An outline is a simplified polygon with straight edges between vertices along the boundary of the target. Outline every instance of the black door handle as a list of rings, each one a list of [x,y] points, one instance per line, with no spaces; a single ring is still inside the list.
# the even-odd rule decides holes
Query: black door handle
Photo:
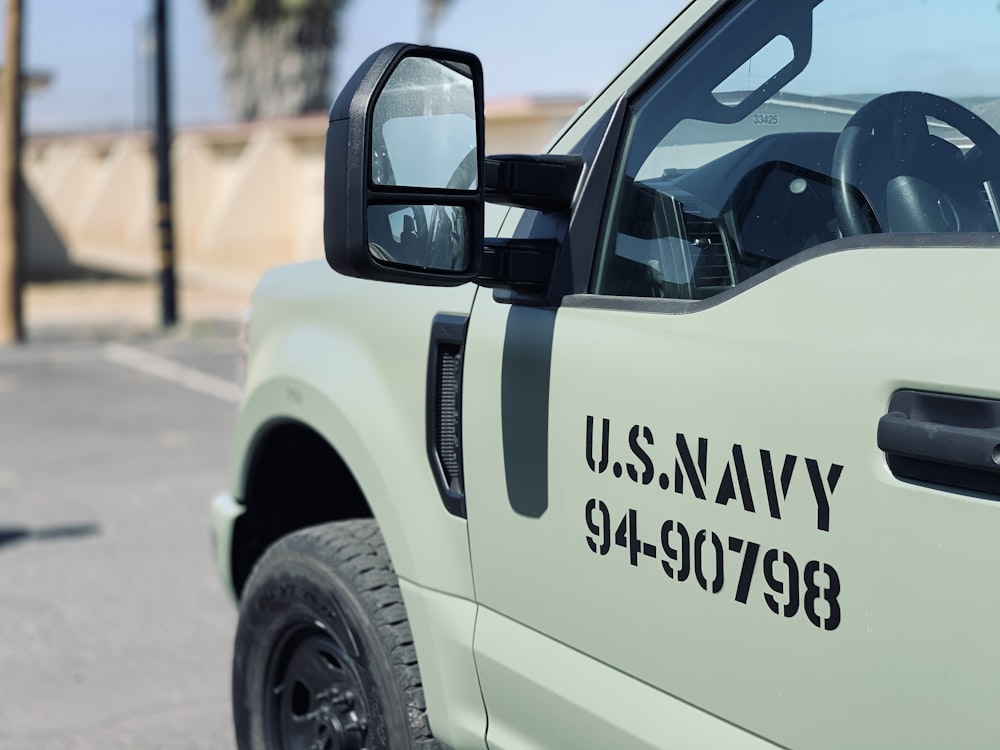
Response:
[[[880,418],[877,436],[878,446],[887,453],[1000,472],[1000,428],[990,429],[971,428],[912,419],[902,412],[892,412]]]
[[[877,435],[877,446],[885,452],[889,468],[897,477],[941,486],[945,488],[967,490],[1000,497],[1000,401],[995,400],[909,390],[895,392],[890,402],[889,412],[879,420]]]

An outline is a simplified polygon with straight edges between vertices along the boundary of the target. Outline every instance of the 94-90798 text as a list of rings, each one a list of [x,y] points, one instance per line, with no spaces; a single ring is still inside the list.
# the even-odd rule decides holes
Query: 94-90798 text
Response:
[[[637,567],[642,557],[658,560],[667,579],[676,583],[693,583],[705,592],[718,595],[729,589],[735,602],[745,605],[754,600],[761,601],[775,615],[790,618],[803,614],[814,627],[827,631],[835,631],[842,621],[839,597],[841,587],[839,575],[831,564],[811,559],[802,564],[788,551],[762,547],[758,543],[733,536],[724,537],[707,529],[689,530],[682,522],[668,519],[661,523],[658,545],[641,539],[638,530],[638,510],[630,508],[618,519],[613,519],[608,505],[602,500],[591,498],[585,505],[586,543],[591,551],[600,556],[609,555],[613,545],[627,550],[630,564]],[[764,588],[761,596],[752,597],[755,579],[763,576]]]

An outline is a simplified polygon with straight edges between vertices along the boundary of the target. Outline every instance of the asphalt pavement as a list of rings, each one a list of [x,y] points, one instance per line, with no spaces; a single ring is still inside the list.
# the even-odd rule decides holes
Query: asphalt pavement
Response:
[[[215,575],[209,544],[209,500],[226,485],[230,442],[239,394],[236,378],[237,322],[246,294],[206,292],[206,304],[170,333],[156,327],[156,298],[152,287],[131,288],[112,305],[109,287],[93,282],[60,290],[49,287],[28,295],[29,344],[0,348],[0,749],[17,750],[232,748],[229,675],[236,611]]]

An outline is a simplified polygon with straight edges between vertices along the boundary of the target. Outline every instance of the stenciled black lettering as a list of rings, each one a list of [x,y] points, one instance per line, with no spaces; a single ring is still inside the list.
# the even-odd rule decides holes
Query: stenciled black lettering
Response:
[[[615,544],[628,549],[630,554],[630,565],[637,566],[639,557],[643,552],[643,541],[638,537],[637,520],[637,511],[634,509],[629,509],[627,513],[622,517],[615,534]]]
[[[610,419],[602,418],[602,431],[600,461],[595,460],[594,453],[594,417],[588,414],[586,422],[586,458],[589,468],[597,474],[601,474],[607,469],[609,462],[609,447]]]
[[[716,594],[721,591],[724,581],[724,552],[721,540],[716,533],[701,529],[695,534],[694,547],[692,554],[696,579],[703,590]],[[713,579],[709,582],[705,569],[705,543],[709,541],[714,552],[714,561],[712,567],[714,571]]]
[[[770,451],[761,449],[760,453],[762,470],[770,515],[775,519],[781,519],[781,513],[772,460]],[[781,500],[787,500],[789,486],[798,456],[785,454],[780,478]]]
[[[688,578],[691,569],[690,548],[690,538],[687,530],[683,523],[666,520],[661,527],[661,545],[668,560],[661,560],[661,565],[666,575],[670,578],[682,582]],[[679,537],[679,549],[674,547],[670,538],[673,533]],[[680,564],[676,570],[670,561]]]
[[[678,458],[675,462],[674,492],[683,495],[685,478],[691,485],[691,490],[695,497],[702,500],[706,499],[708,441],[704,438],[698,438],[697,469],[685,436],[679,432],[676,436],[676,445]]]
[[[638,467],[629,461],[626,466],[626,470],[629,477],[633,482],[649,485],[654,479],[654,468],[652,460],[639,441],[640,437],[640,426],[636,425],[631,428],[629,435],[629,446],[635,456],[643,464],[643,471],[640,478]],[[641,435],[648,447],[654,445],[653,435],[649,427],[641,426]]]
[[[731,466],[727,464],[718,488],[715,499],[716,504],[728,505],[729,500],[736,498],[735,485],[732,477]]]
[[[765,579],[774,593],[784,595],[787,588],[787,602],[782,602],[770,592],[764,592],[765,603],[774,614],[780,614],[787,618],[795,616],[799,609],[799,568],[794,558],[788,551],[780,552],[775,549],[768,549],[763,558],[763,570]],[[775,572],[775,568],[779,562],[779,553],[781,561],[786,569],[787,586]]]
[[[755,512],[755,508],[746,468],[742,446],[735,443],[732,447],[732,460],[727,464],[714,501],[718,504],[728,505],[729,500],[736,498],[736,488],[734,484],[733,475],[735,473],[737,483],[739,487],[739,493],[744,509],[749,512]]]
[[[805,460],[814,496],[817,506],[817,529],[828,532],[830,528],[830,508],[829,501],[835,491],[840,479],[844,466],[832,463],[826,475],[825,481],[821,473],[818,462],[814,459],[806,458]]]
[[[810,560],[805,566],[804,575],[806,586],[805,606],[807,617],[814,626],[829,631],[835,630],[841,622],[841,611],[838,599],[841,588],[839,577],[835,568],[831,565]],[[829,610],[829,616],[825,618],[817,611],[816,604],[821,599],[825,600]],[[823,587],[816,581],[816,575],[821,571],[825,574],[829,582],[827,586]]]
[[[747,603],[760,547],[756,542],[746,541],[745,552],[735,596],[736,601],[743,604]],[[739,554],[744,551],[744,540],[734,537],[729,537],[729,550]]]
[[[586,537],[587,544],[595,554],[606,555],[609,551],[611,542],[610,535],[610,515],[609,510],[605,502],[591,498],[585,506],[585,512],[586,522],[590,535]],[[594,519],[595,510],[600,512],[599,520]]]

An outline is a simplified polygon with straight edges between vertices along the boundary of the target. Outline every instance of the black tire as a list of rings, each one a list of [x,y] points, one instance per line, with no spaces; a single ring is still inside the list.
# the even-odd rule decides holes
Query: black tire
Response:
[[[233,712],[238,745],[241,750],[374,750],[405,748],[428,750],[440,748],[430,732],[413,641],[397,579],[376,523],[370,520],[350,520],[304,529],[279,540],[261,558],[247,582],[242,601],[233,658]]]

